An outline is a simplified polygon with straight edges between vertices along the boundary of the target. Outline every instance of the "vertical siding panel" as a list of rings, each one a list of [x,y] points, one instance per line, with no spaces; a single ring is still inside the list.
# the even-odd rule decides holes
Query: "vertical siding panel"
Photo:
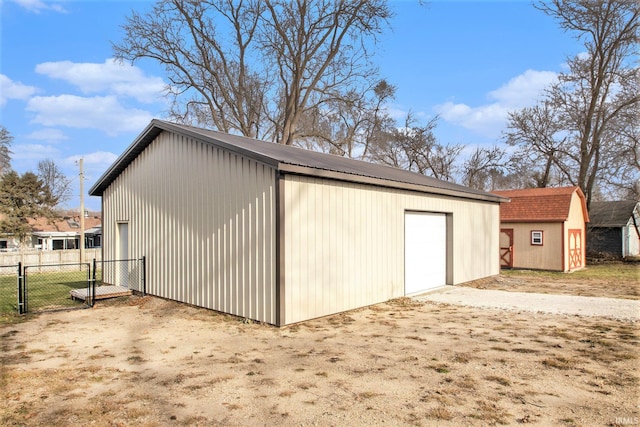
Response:
[[[285,312],[285,318],[287,322],[294,321],[291,309],[295,292],[292,285],[295,279],[292,269],[295,264],[292,248],[294,241],[293,230],[294,217],[297,213],[291,202],[292,193],[296,190],[293,181],[293,177],[287,177],[284,198],[285,208],[286,215],[285,218],[285,223],[280,226],[285,228],[284,232],[285,246],[284,244],[285,260],[283,268],[285,268],[284,276],[286,277],[285,300],[284,308]],[[276,215],[280,214],[276,212]]]
[[[183,262],[179,245],[180,239],[180,223],[176,207],[180,205],[181,197],[179,185],[180,176],[174,176],[174,173],[171,173],[172,178],[170,182],[171,186],[171,194],[175,196],[168,199],[169,210],[171,219],[170,242],[169,246],[166,260],[174,259],[168,263],[171,267],[171,273],[167,285],[170,291],[170,298],[178,300],[182,300],[182,294],[181,283],[177,281],[182,262]],[[182,142],[182,138],[180,135],[175,143],[170,145],[171,151],[171,158],[176,159],[178,147]]]
[[[260,235],[263,236],[263,246],[264,250],[260,252],[264,255],[263,262],[263,274],[261,283],[264,283],[266,288],[265,303],[266,318],[272,319],[271,324],[275,319],[275,239],[271,240],[275,233],[275,219],[275,204],[271,204],[275,196],[275,185],[278,185],[274,175],[269,174],[267,168],[263,165],[263,182],[273,182],[273,186],[261,193],[263,201],[261,205],[263,212],[261,216],[264,219],[262,225],[265,231]]]
[[[279,259],[275,254],[277,246],[276,239],[280,237],[276,235],[276,217],[280,215],[276,210],[275,196],[276,192],[275,185],[279,185],[275,178],[275,172],[271,169],[265,169],[265,179],[263,182],[272,182],[271,186],[266,187],[265,202],[264,217],[266,218],[264,231],[266,252],[265,265],[265,282],[268,283],[268,310],[269,314],[268,318],[270,323],[275,323],[276,319],[275,305],[276,293],[276,268],[275,264]]]
[[[317,187],[317,180],[312,180],[313,185],[307,187],[305,193],[304,202],[306,209],[306,214],[304,218],[301,218],[302,223],[300,231],[305,230],[304,237],[305,237],[304,248],[305,269],[310,275],[314,276],[318,273],[314,265],[314,258],[315,254],[314,239],[316,230],[319,225],[316,221],[315,214],[315,203],[317,198],[315,194]],[[305,286],[305,291],[309,298],[303,299],[306,304],[308,312],[315,316],[316,311],[316,303],[317,297],[316,292],[317,288],[307,281],[301,280]]]
[[[244,318],[243,305],[243,290],[241,286],[242,258],[241,252],[242,250],[241,242],[242,234],[242,211],[240,197],[240,187],[237,179],[232,181],[234,185],[233,198],[233,215],[234,219],[233,230],[233,270],[234,274],[233,281],[233,310]],[[240,171],[242,174],[242,165],[237,155],[233,155],[233,161],[234,171]]]
[[[231,185],[229,181],[231,164],[231,154],[224,153],[225,160],[223,164],[224,170],[224,183],[225,189],[224,206],[225,210],[223,214],[224,226],[224,270],[223,268],[224,275],[223,296],[224,300],[223,307],[223,311],[227,312],[231,312],[232,308],[231,307],[230,294],[229,290],[231,286],[231,270],[232,264],[230,259],[231,249],[231,245],[230,241],[231,235],[230,224],[233,207],[231,203],[230,191],[232,190]]]
[[[274,295],[275,277],[274,262],[275,240],[274,193],[275,177],[273,169],[212,146],[163,131],[104,191],[104,259],[115,259],[116,253],[117,221],[130,221],[131,257],[147,256],[147,289],[148,293],[274,323],[275,319],[275,302]]]

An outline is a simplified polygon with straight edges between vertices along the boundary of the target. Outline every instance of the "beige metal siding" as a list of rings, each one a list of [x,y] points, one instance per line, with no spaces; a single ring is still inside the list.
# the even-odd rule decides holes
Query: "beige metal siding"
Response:
[[[514,231],[513,254],[513,268],[538,269],[563,271],[563,257],[562,223],[544,223],[503,223],[501,228],[512,228]],[[543,231],[543,245],[531,245],[531,231]]]
[[[499,235],[499,205],[495,203],[478,202],[443,196],[437,196],[308,177],[287,175],[284,188],[285,217],[284,222],[284,323],[292,323],[372,304],[404,295],[404,220],[406,211],[438,212],[448,214],[448,284],[457,284],[499,273],[498,239]]]
[[[275,173],[273,168],[201,142],[164,131],[119,175],[103,194],[104,259],[116,259],[116,222],[129,222],[129,253],[132,258],[147,256],[147,291],[151,294],[270,323],[275,323],[275,261]]]

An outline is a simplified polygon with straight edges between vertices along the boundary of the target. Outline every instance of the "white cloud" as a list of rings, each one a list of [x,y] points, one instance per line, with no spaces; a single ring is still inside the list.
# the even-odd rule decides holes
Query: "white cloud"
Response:
[[[26,109],[36,114],[31,123],[36,123],[46,126],[65,126],[73,128],[94,129],[99,129],[112,136],[122,132],[137,131],[144,128],[152,119],[152,115],[148,111],[124,107],[115,96],[80,97],[73,95],[61,95],[57,96],[39,96],[31,98],[28,103]]]
[[[31,12],[35,13],[39,13],[44,10],[51,10],[56,12],[65,13],[66,11],[61,4],[54,2],[48,2],[40,0],[12,0],[17,4]]]
[[[533,105],[547,86],[556,80],[557,73],[549,71],[544,71],[526,70],[524,73],[511,79],[508,83],[489,93],[489,98],[494,99],[502,105],[518,108]]]
[[[109,152],[101,151],[96,152],[71,156],[65,159],[65,163],[70,164],[74,164],[81,158],[83,159],[83,163],[86,165],[110,166],[117,159],[117,155],[113,153]]]
[[[68,138],[61,130],[52,128],[45,128],[29,133],[26,137],[30,139],[52,141],[56,141],[67,140]]]
[[[490,137],[496,137],[505,126],[509,111],[534,105],[542,93],[543,89],[553,82],[557,77],[556,72],[527,70],[522,74],[515,77],[499,88],[488,93],[487,97],[495,102],[475,107],[462,103],[447,102],[434,107],[438,113],[445,120]]]
[[[148,76],[138,67],[111,59],[107,59],[104,63],[76,63],[69,61],[47,62],[36,65],[36,72],[52,78],[64,80],[78,87],[84,94],[105,93],[133,98],[141,102],[149,103],[159,101],[163,95],[165,84],[160,77]]]
[[[35,144],[19,144],[12,147],[13,154],[12,155],[12,160],[41,160],[45,158],[55,158],[58,154],[58,150],[54,147],[49,145]]]
[[[6,104],[7,100],[12,99],[27,99],[38,91],[36,87],[24,85],[20,82],[17,82],[12,80],[4,74],[0,74],[0,107]]]

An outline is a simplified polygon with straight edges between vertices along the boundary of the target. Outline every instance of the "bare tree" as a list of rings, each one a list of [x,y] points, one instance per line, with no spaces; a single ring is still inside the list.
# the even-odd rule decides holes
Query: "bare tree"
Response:
[[[10,171],[11,169],[11,153],[10,147],[13,140],[13,136],[9,132],[4,126],[0,125],[0,176]]]
[[[556,110],[549,101],[544,101],[535,106],[523,108],[522,110],[510,112],[507,128],[503,135],[506,142],[510,145],[519,147],[519,150],[511,157],[511,166],[519,169],[528,176],[536,187],[546,187],[553,184],[554,169],[570,176],[570,171],[566,170],[562,161],[562,151],[567,142],[568,134],[564,132]]]
[[[481,190],[489,191],[497,189],[496,181],[503,179],[505,174],[505,160],[506,154],[504,150],[496,145],[488,148],[484,147],[477,147],[470,157],[464,162],[462,183],[469,187]]]
[[[369,53],[364,42],[368,38],[375,38],[382,30],[381,26],[391,15],[384,0],[300,0],[292,2],[287,0],[264,1],[268,12],[264,20],[261,34],[262,50],[272,62],[274,74],[279,80],[278,114],[272,117],[277,140],[290,146],[300,135],[298,124],[305,112],[311,108],[320,106],[327,100],[340,99],[346,91],[358,90],[358,86],[375,76],[375,70],[369,62]]]
[[[47,197],[46,204],[53,207],[58,206],[68,200],[71,195],[71,181],[66,177],[53,160],[47,159],[39,162],[37,167],[38,171],[37,177],[43,185],[44,193]]]
[[[321,111],[324,104],[346,96],[349,92],[365,90],[367,80],[375,76],[376,70],[369,62],[368,41],[376,38],[391,15],[386,3],[382,0],[209,0],[159,0],[151,12],[143,16],[134,12],[123,27],[126,37],[113,47],[116,57],[133,62],[143,58],[150,58],[165,66],[170,83],[169,91],[174,97],[173,113],[175,118],[187,122],[191,121],[227,132],[237,132],[246,136],[273,140],[285,144],[291,144],[305,136],[300,126],[305,114]]]
[[[409,170],[444,180],[453,181],[456,173],[456,161],[464,146],[456,145],[443,145],[438,142],[433,132],[438,123],[438,117],[433,118],[425,126],[417,126],[413,116],[410,112],[406,117],[403,125],[399,126],[394,121],[393,126],[377,133],[373,137],[369,159],[376,162]]]
[[[390,117],[385,107],[385,103],[394,98],[396,88],[384,80],[381,80],[366,92],[350,91],[343,96],[326,102],[321,106],[316,106],[305,113],[302,117],[299,125],[300,133],[304,136],[296,143],[307,148],[353,158],[365,159],[369,157],[371,145],[377,134],[395,125],[395,121]]]
[[[539,185],[549,185],[549,174],[554,166],[572,183],[581,187],[589,202],[601,178],[604,158],[617,158],[621,153],[616,153],[620,146],[615,141],[617,122],[634,110],[640,101],[637,73],[631,58],[637,54],[637,44],[639,40],[639,27],[640,3],[631,1],[617,0],[604,2],[587,0],[570,1],[552,0],[535,6],[557,20],[562,28],[573,33],[577,38],[584,41],[586,52],[568,60],[568,72],[560,74],[557,82],[547,90],[542,104],[532,109],[527,109],[511,114],[507,139],[520,145],[523,150],[532,150],[533,157],[543,161],[545,172],[540,176]]]
[[[261,127],[266,121],[263,103],[266,99],[267,83],[264,76],[252,71],[253,47],[256,42],[256,34],[262,14],[261,2],[225,0],[202,1],[182,0],[159,0],[148,14],[142,15],[134,11],[123,27],[125,35],[121,42],[113,45],[115,57],[133,62],[143,58],[151,58],[164,66],[170,83],[167,91],[175,97],[172,112],[175,119],[210,126],[225,132],[235,131],[249,137],[262,137]]]
[[[608,187],[610,196],[617,199],[640,200],[640,102],[634,108],[630,108],[616,118],[614,125],[610,127],[607,139],[612,144],[612,149],[604,151],[601,162],[603,166],[599,172],[599,181]]]

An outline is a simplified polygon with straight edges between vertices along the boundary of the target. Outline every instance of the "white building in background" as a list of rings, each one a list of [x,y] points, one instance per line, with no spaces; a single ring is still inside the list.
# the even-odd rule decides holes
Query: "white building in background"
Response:
[[[25,245],[21,246],[18,240],[10,236],[0,237],[0,252],[14,252],[21,249],[49,251],[54,250],[62,250],[79,249],[81,230],[78,216],[64,215],[60,220],[50,223],[45,217],[30,221],[33,228],[30,238],[27,238]],[[102,239],[101,215],[97,214],[85,216],[85,248],[92,248],[101,247]]]

